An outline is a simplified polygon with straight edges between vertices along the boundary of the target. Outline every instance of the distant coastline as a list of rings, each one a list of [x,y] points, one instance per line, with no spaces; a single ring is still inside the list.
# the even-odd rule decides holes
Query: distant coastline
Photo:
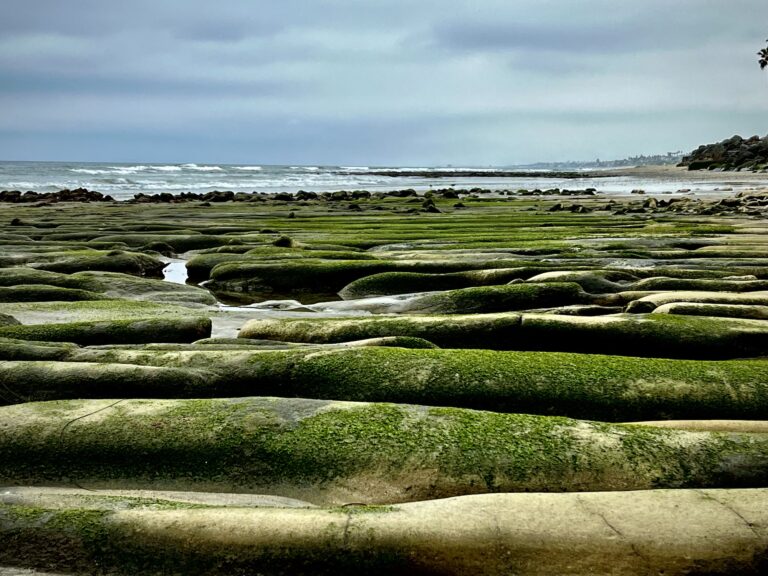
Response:
[[[191,164],[153,164],[22,162],[0,162],[0,191],[6,191],[6,200],[26,194],[30,201],[39,201],[31,194],[58,194],[62,201],[71,201],[72,195],[61,191],[87,190],[120,201],[142,196],[168,195],[197,197],[214,192],[228,194],[296,194],[303,191],[321,194],[339,191],[365,191],[373,193],[412,189],[420,194],[444,188],[493,191],[503,194],[514,194],[521,190],[594,189],[601,194],[622,195],[641,190],[650,194],[674,194],[686,191],[710,195],[727,188],[736,189],[768,186],[768,174],[744,172],[693,171],[671,165],[620,167],[595,170],[524,170],[516,168],[437,167],[297,166]],[[79,193],[80,202],[90,197]]]

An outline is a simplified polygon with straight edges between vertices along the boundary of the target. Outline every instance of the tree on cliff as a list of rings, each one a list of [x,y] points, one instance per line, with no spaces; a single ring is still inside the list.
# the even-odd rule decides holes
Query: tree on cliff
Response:
[[[768,47],[762,49],[757,53],[759,57],[759,63],[761,70],[768,67]]]

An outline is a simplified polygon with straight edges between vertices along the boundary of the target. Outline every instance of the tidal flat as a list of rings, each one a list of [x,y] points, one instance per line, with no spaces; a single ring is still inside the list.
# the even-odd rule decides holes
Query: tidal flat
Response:
[[[768,191],[757,180],[753,189],[705,194],[607,196],[593,191],[554,192],[463,190],[281,194],[156,201],[0,202],[0,486],[0,566],[69,574],[469,574],[761,574],[768,566]]]

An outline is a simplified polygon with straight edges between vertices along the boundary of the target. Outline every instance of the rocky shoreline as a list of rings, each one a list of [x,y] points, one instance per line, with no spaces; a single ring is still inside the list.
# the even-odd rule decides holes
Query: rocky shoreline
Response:
[[[87,191],[45,199],[6,201],[0,226],[0,504],[0,565],[68,574],[221,574],[237,572],[276,574],[514,574],[762,573],[768,548],[768,360],[768,194],[760,189],[707,197],[636,194],[610,198],[594,190],[493,191],[445,189],[424,195],[413,192],[255,195],[264,201],[212,200],[201,195],[155,200],[103,201]],[[187,268],[187,284],[162,280],[169,258]]]
[[[718,143],[702,145],[681,160],[678,166],[686,167],[690,170],[702,170],[739,171],[744,170],[764,172],[768,167],[768,137],[753,136],[746,139],[736,135]]]

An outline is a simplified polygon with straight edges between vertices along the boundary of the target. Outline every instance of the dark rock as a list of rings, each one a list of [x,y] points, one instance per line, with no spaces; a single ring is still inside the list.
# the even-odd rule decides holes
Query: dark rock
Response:
[[[301,190],[296,193],[296,199],[302,201],[311,200],[315,200],[318,198],[318,194],[314,192],[309,192]]]
[[[745,139],[737,135],[715,144],[702,145],[683,158],[678,166],[687,166],[689,170],[713,169],[732,170],[750,169],[754,170],[764,169],[768,161],[768,137],[761,138],[756,136]]]
[[[222,202],[233,201],[235,196],[233,192],[229,191],[213,191],[203,195],[202,199],[209,202]]]
[[[417,195],[416,191],[412,189],[406,189],[402,190],[398,190],[386,192],[387,196],[403,198],[410,197],[416,197]]]
[[[290,236],[282,235],[272,242],[272,246],[279,247],[291,248],[296,247],[296,242]]]

